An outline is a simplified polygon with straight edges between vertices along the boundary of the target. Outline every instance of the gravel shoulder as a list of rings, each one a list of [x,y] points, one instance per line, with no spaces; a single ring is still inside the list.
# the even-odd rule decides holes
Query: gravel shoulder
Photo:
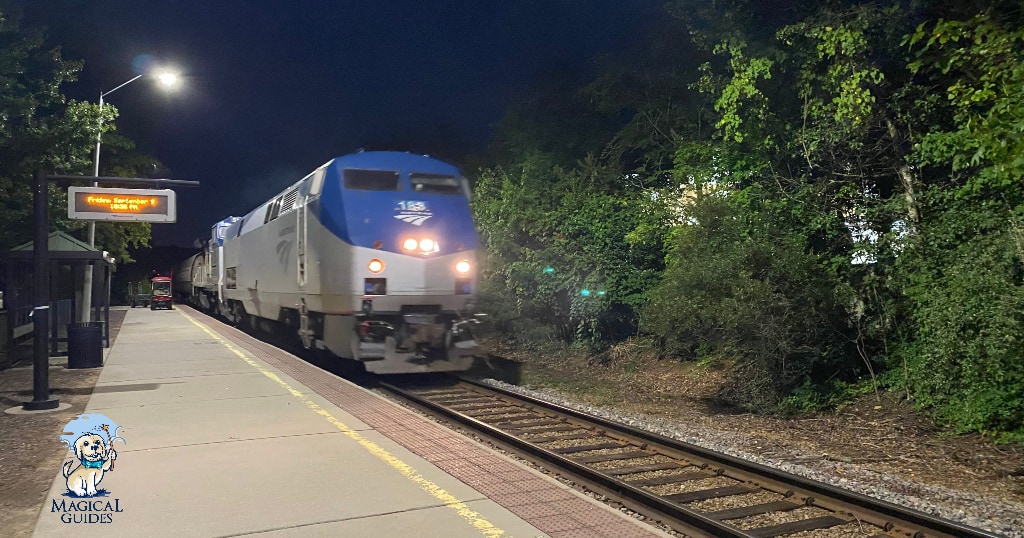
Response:
[[[980,435],[954,435],[936,427],[897,394],[868,395],[834,413],[817,414],[788,419],[747,414],[729,414],[713,408],[706,402],[723,380],[721,372],[665,360],[632,357],[599,363],[585,357],[520,358],[522,380],[516,389],[497,381],[493,383],[551,401],[595,413],[641,428],[865,494],[1013,538],[1024,538],[1024,446],[993,443]]]

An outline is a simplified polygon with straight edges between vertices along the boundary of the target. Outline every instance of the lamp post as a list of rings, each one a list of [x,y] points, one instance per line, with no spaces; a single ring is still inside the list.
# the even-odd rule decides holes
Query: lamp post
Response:
[[[98,126],[94,159],[94,177],[99,177],[100,156],[102,140],[104,97],[141,78],[145,75],[139,74],[108,91],[99,93],[99,107]],[[83,322],[91,322],[91,312],[93,277],[93,266],[91,262],[85,268],[81,312],[81,318]],[[178,78],[175,73],[164,71],[155,76],[162,86],[169,88],[176,84]],[[90,247],[95,247],[95,221],[88,221],[88,243]],[[94,182],[92,186],[97,187],[99,182]]]

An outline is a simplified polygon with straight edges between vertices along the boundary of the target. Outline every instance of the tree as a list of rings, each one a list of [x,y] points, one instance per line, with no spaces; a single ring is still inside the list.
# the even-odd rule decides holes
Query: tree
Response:
[[[71,171],[82,166],[86,153],[61,151],[74,142],[60,136],[69,132],[88,133],[83,124],[71,127],[67,124],[77,119],[74,113],[66,115],[64,111],[64,98],[58,89],[61,84],[74,79],[82,63],[62,60],[59,49],[44,50],[42,31],[21,30],[18,13],[3,10],[0,14],[0,162],[4,163],[0,173],[0,249],[5,250],[31,238],[32,185],[37,170]]]
[[[32,238],[32,185],[37,171],[71,175],[92,175],[92,155],[100,113],[98,105],[65,99],[60,90],[62,84],[73,81],[82,67],[82,62],[63,60],[59,47],[46,48],[42,29],[21,29],[18,12],[8,9],[0,12],[0,160],[4,165],[0,172],[0,250],[6,250]],[[96,247],[108,251],[121,262],[130,262],[129,247],[148,246],[150,232],[149,223],[124,224],[98,223]],[[156,160],[135,153],[132,142],[115,134],[117,108],[105,105],[103,123],[109,147],[125,149],[107,159],[113,170],[134,177]],[[51,224],[55,229],[72,232],[84,239],[86,224],[80,221],[69,221],[66,217],[66,189],[50,183],[49,192]]]
[[[730,363],[735,378],[721,396],[742,407],[763,410],[829,405],[859,391],[895,388],[958,430],[1024,435],[1024,199],[1024,23],[1018,2],[870,2],[851,0],[785,6],[747,0],[676,0],[667,5],[672,19],[629,53],[600,60],[596,76],[583,84],[561,78],[519,101],[499,130],[496,156],[483,168],[474,205],[490,258],[483,288],[517,335],[529,320],[561,339],[604,346],[639,333],[658,342],[665,357]],[[584,292],[601,287],[607,292],[598,300]]]
[[[834,299],[832,320],[845,321],[850,330],[817,333],[816,349],[844,349],[853,343],[864,369],[845,361],[847,379],[884,370],[882,380],[906,388],[919,404],[958,429],[1018,433],[1024,428],[1021,292],[1022,152],[1021,16],[1018,5],[1005,1],[986,6],[943,3],[883,6],[865,2],[839,2],[810,7],[775,28],[774,37],[749,25],[747,1],[716,3],[725,12],[694,31],[722,56],[706,63],[699,88],[714,95],[721,138],[710,143],[714,151],[693,151],[701,145],[680,145],[678,175],[717,169],[732,170],[729,197],[745,201],[732,209],[735,220],[778,230],[779,241],[793,233],[807,238],[806,252],[816,257],[816,269],[803,271],[807,286],[794,286],[774,300],[785,305],[811,304],[815,282],[830,283]],[[689,263],[692,258],[752,270],[752,259],[725,252],[746,252],[748,241],[766,241],[755,226],[724,243],[705,241],[676,243],[663,286],[679,291],[698,285],[701,268]],[[755,319],[756,294],[734,309],[750,314],[738,317],[713,306],[737,298],[743,277],[690,316],[726,333]],[[735,350],[740,359],[757,349],[749,342]],[[700,233],[700,222],[682,233],[683,237]],[[718,245],[718,257],[702,250],[706,244]],[[807,382],[822,385],[811,369]]]
[[[941,19],[920,24],[905,40],[915,54],[909,70],[938,91],[923,103],[944,110],[944,117],[914,148],[918,166],[942,179],[926,186],[923,196],[921,234],[899,261],[910,298],[915,331],[900,349],[907,364],[907,390],[923,405],[930,407],[942,421],[961,431],[981,430],[1024,438],[1024,322],[1024,97],[1024,21],[1017,5],[998,2],[985,11],[961,20]]]

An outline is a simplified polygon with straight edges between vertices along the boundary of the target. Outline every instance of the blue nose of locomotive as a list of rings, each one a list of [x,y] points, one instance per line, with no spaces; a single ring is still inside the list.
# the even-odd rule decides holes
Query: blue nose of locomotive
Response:
[[[318,211],[321,221],[327,229],[347,243],[356,246],[409,255],[443,255],[465,250],[475,250],[479,244],[468,203],[468,185],[456,167],[424,156],[395,152],[365,152],[335,159],[327,169]]]

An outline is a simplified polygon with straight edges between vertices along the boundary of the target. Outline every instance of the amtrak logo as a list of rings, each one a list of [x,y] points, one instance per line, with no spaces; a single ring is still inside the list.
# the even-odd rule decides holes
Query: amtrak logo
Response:
[[[433,216],[426,202],[414,200],[404,200],[399,202],[395,208],[398,214],[394,215],[394,218],[416,226],[420,226],[428,219]]]
[[[393,216],[397,219],[420,227],[424,222],[432,216],[429,212],[425,214],[421,213],[415,213],[406,212]]]
[[[290,253],[293,241],[287,240],[280,240],[275,246],[275,250],[277,254],[279,261],[282,265],[286,265],[290,258]]]

